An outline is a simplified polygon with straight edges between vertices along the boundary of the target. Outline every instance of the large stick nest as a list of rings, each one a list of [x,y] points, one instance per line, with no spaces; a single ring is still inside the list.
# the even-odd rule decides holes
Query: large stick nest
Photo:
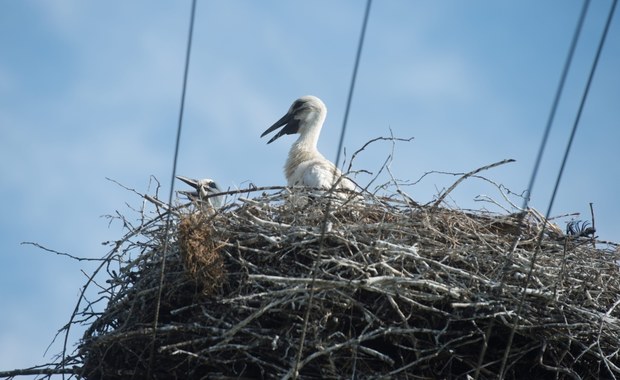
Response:
[[[620,281],[617,252],[610,244],[596,249],[592,239],[565,234],[534,210],[504,215],[417,205],[400,196],[358,198],[343,205],[342,196],[332,202],[328,197],[291,198],[288,189],[250,199],[240,199],[215,213],[188,207],[142,219],[115,248],[106,265],[111,278],[102,288],[100,301],[108,304],[89,326],[74,356],[66,357],[66,365],[79,363],[81,376],[88,379],[165,378],[404,378],[419,379],[479,377],[483,379],[508,378],[614,378],[620,376],[619,342],[620,332]]]

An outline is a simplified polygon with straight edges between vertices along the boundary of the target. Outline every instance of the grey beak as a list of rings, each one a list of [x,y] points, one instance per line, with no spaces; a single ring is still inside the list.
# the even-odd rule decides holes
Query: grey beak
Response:
[[[199,189],[199,185],[197,181],[196,180],[181,176],[176,176],[176,178],[191,186],[195,189],[197,190]]]

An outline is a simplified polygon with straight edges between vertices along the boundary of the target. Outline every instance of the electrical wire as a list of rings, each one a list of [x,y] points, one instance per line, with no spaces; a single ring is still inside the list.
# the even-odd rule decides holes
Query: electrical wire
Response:
[[[510,350],[515,333],[518,326],[520,316],[525,302],[526,290],[530,282],[541,245],[544,234],[544,230],[552,209],[564,171],[576,133],[592,82],[607,35],[616,8],[617,0],[613,0],[612,4],[609,11],[604,30],[600,38],[595,57],[590,70],[588,78],[572,128],[570,137],[565,150],[563,158],[545,216],[541,230],[538,237],[536,248],[532,256],[528,273],[514,321],[509,337],[502,361],[500,372],[500,378],[503,378]]]
[[[365,37],[372,0],[368,0],[366,6],[363,22],[358,45],[353,72],[350,84],[343,122],[341,130],[335,163],[335,167],[339,166],[347,125],[353,94],[360,60]]]
[[[335,170],[339,165],[339,163],[345,135],[350,107],[354,90],[362,49],[364,42],[372,0],[367,0],[363,22],[358,45],[353,72],[349,89],[346,108],[342,126],[335,164]],[[309,321],[310,313],[314,299],[316,275],[318,267],[318,260],[315,260],[312,270],[308,302],[304,316],[303,328],[301,333],[300,342],[293,369],[292,370],[292,378],[297,379],[307,332],[307,328]],[[331,205],[331,201],[328,201],[325,211],[325,216],[321,228],[321,233],[319,239],[319,249],[317,257],[320,257],[324,247],[324,241],[327,228]]]
[[[172,204],[178,157],[183,120],[187,82],[193,35],[196,5],[196,0],[192,0],[188,35],[181,95],[180,106],[174,152],[170,189],[168,201],[168,205],[171,210]],[[168,234],[171,224],[171,219],[172,213],[168,212],[166,220],[165,235],[158,288],[157,300],[153,325],[153,331],[148,370],[146,378],[151,378],[151,371],[155,354],[155,344],[161,304],[161,299],[165,274],[167,253],[169,246]]]
[[[540,146],[537,155],[521,210],[522,211],[517,222],[518,229],[515,235],[515,238],[504,261],[506,264],[510,260],[520,238],[523,220],[525,216],[525,210],[527,209],[534,185],[542,160],[550,132],[564,88],[566,81],[568,72],[571,66],[579,37],[580,37],[583,25],[589,6],[591,0],[584,0],[579,18],[573,34],[572,39],[562,72],[547,121]],[[481,348],[475,373],[473,379],[478,379],[482,366],[488,345],[489,340],[494,326],[494,320],[492,319],[489,324],[485,333],[483,344]],[[500,292],[503,287],[504,279],[502,275],[499,282],[499,286]]]

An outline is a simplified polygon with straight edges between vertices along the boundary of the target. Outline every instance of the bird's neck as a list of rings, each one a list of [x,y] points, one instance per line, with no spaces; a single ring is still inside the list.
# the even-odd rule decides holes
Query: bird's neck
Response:
[[[290,179],[297,167],[304,162],[314,159],[322,157],[317,148],[318,140],[322,124],[314,125],[314,128],[305,129],[303,132],[293,144],[289,152],[285,167],[286,176]]]
[[[305,125],[301,128],[299,137],[290,149],[285,166],[285,172],[288,179],[290,179],[297,167],[303,162],[314,159],[323,157],[319,152],[317,148],[318,139],[325,119],[325,112],[313,114],[309,119],[305,120]]]
[[[317,151],[317,145],[320,131],[320,127],[315,129],[309,130],[305,134],[301,134],[296,141],[292,146],[291,151],[295,150],[296,151],[305,151],[312,152]]]
[[[305,135],[301,135],[297,140],[291,147],[289,151],[288,158],[286,164],[287,170],[294,170],[294,168],[302,162],[320,155],[317,148],[318,134],[314,136],[307,134]]]
[[[299,150],[303,150],[311,152],[317,151],[317,145],[319,137],[325,118],[325,112],[317,112],[311,114],[309,119],[305,120],[304,125],[300,132],[301,132],[297,140],[293,145],[292,149]]]

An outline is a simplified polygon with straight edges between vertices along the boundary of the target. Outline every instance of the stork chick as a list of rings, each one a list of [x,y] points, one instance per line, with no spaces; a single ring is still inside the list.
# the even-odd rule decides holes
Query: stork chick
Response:
[[[337,182],[336,189],[355,190],[355,184],[343,175],[341,171],[318,151],[317,144],[321,129],[326,117],[327,109],[324,103],[318,98],[314,96],[303,96],[293,102],[287,113],[260,136],[262,137],[277,129],[283,127],[280,131],[268,141],[268,145],[283,135],[299,134],[297,141],[292,145],[284,168],[284,172],[289,186],[304,186],[325,189],[331,189]]]
[[[214,180],[207,178],[198,180],[176,175],[176,178],[191,186],[196,190],[192,191],[180,191],[178,192],[186,196],[191,200],[196,202],[207,209],[218,209],[222,207],[224,200],[222,195],[206,197],[213,194],[221,193],[221,190]]]

